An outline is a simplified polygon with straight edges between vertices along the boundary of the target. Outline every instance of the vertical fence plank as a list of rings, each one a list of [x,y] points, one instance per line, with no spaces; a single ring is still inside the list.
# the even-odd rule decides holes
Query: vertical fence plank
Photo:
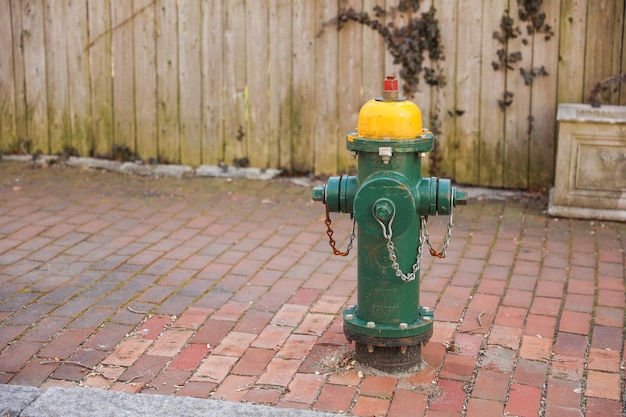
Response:
[[[315,145],[315,163],[314,172],[321,174],[331,174],[337,172],[337,158],[338,142],[342,142],[338,124],[338,90],[339,86],[338,65],[338,47],[340,32],[349,29],[345,27],[338,32],[335,25],[330,25],[315,41],[315,56],[310,56],[315,72],[310,74],[308,83],[314,85],[314,92],[305,87],[307,80],[298,83],[298,90],[306,93],[298,93],[296,99],[300,106],[306,106],[307,101],[314,103],[315,111],[314,141]],[[322,27],[322,25],[338,15],[337,1],[329,0],[314,2],[317,6],[315,12],[317,23],[311,34]],[[308,134],[304,117],[309,117],[301,108],[300,124],[301,130],[297,138]],[[307,154],[302,154],[303,161]],[[311,165],[307,160],[307,168]],[[298,96],[305,99],[301,101]]]
[[[246,135],[248,142],[250,164],[255,167],[266,168],[276,164],[276,148],[270,149],[268,138],[269,126],[268,122],[269,112],[269,42],[269,8],[267,2],[250,1],[246,3],[246,62],[247,68]]]
[[[12,47],[14,75],[15,82],[14,86],[15,90],[15,122],[16,136],[15,151],[21,153],[27,151],[25,142],[28,138],[27,125],[27,115],[26,110],[27,102],[25,84],[25,61],[23,45],[23,40],[22,7],[21,0],[15,0],[10,2],[13,37],[12,40]]]
[[[223,72],[224,76],[224,133],[224,158],[226,164],[234,163],[248,157],[247,140],[245,136],[246,128],[245,124],[246,76],[246,27],[245,2],[240,0],[226,2],[223,11],[225,15]]]
[[[56,6],[49,2],[44,3],[44,26],[46,46],[45,51],[45,57],[47,65],[45,74],[47,98],[48,131],[50,136],[50,153],[61,153],[66,147],[68,151],[72,147],[68,81],[68,61],[66,45],[66,30],[68,23],[66,2]]]
[[[87,48],[89,55],[90,71],[91,115],[93,123],[93,135],[94,139],[93,150],[95,156],[103,156],[110,155],[114,130],[113,125],[112,83],[111,64],[111,31],[110,4],[109,0],[89,0],[88,5],[90,39]]]
[[[46,95],[46,70],[44,24],[44,9],[42,0],[23,0],[21,4],[22,20],[22,44],[24,56],[24,75],[26,102],[26,118],[27,140],[31,142],[30,152],[37,152],[50,153],[50,146],[48,134],[47,100]]]
[[[615,0],[595,0],[589,2],[587,9],[587,16],[588,20],[587,27],[584,83],[583,90],[586,99],[596,83],[617,74],[613,73],[619,66],[619,62],[616,66],[615,61],[621,58],[613,45],[617,34],[615,26],[616,20],[614,15],[616,2]],[[610,94],[603,94],[603,98],[606,103],[606,98],[611,102]]]
[[[557,103],[578,102],[587,102],[588,95],[584,90],[585,47],[587,19],[587,4],[589,0],[562,0],[561,5],[559,31],[559,54],[557,96]]]
[[[201,48],[202,62],[202,101],[203,105],[202,112],[203,131],[202,144],[202,160],[203,164],[217,165],[224,158],[223,151],[223,106],[222,98],[224,73],[222,65],[223,49],[223,5],[221,0],[202,0],[202,44]]]
[[[482,9],[467,1],[458,1],[458,7],[459,25],[457,36],[457,54],[456,58],[457,70],[456,84],[457,92],[454,107],[447,107],[444,111],[448,114],[452,113],[456,119],[457,129],[457,135],[455,161],[455,180],[462,183],[479,183],[480,115],[476,109],[480,109],[480,98],[478,93],[481,83],[482,45],[486,40],[482,38],[480,29],[482,20]],[[464,112],[461,116],[460,111]]]
[[[156,72],[155,11],[155,0],[134,0],[133,5],[134,22],[133,27],[135,43],[134,48],[135,99],[136,134],[137,154],[146,162],[156,162],[158,154],[157,145],[157,99],[156,94],[157,88]]]
[[[0,61],[0,152],[9,152],[17,149],[17,135],[15,123],[16,112],[15,111],[15,80],[13,54],[12,13],[9,1],[0,1],[0,51],[4,51],[4,57]]]
[[[532,82],[531,89],[532,98],[530,115],[532,118],[530,122],[529,149],[528,161],[529,171],[528,188],[533,189],[539,189],[550,183],[553,176],[556,146],[557,75],[555,70],[558,66],[559,46],[558,32],[556,30],[559,26],[559,4],[555,2],[545,2],[542,10],[546,15],[546,23],[555,28],[555,37],[546,41],[544,35],[540,34],[533,36],[533,55],[532,60],[534,69],[543,66],[549,71],[547,76],[535,78]]]
[[[179,121],[178,117],[179,111],[178,78],[178,17],[177,2],[166,0],[158,0],[156,12],[156,57],[157,109],[157,148],[158,158],[161,163],[180,163]]]
[[[201,32],[201,14],[200,3],[196,1],[183,1],[179,3],[179,20],[178,27],[179,31],[178,46],[179,51],[185,51],[179,55],[180,129],[181,163],[196,166],[200,165],[202,152],[201,145],[202,132],[201,113],[202,108],[201,71],[201,44],[200,40]]]
[[[623,59],[623,53],[622,51],[624,47],[623,41],[626,36],[626,32],[624,29],[624,23],[626,7],[624,0],[614,0],[614,7],[612,15],[612,53],[611,51],[612,67],[609,76],[611,77],[622,74],[626,72],[626,63]],[[610,103],[615,105],[620,103],[620,92],[626,89],[622,83],[610,92]]]
[[[67,16],[66,21],[71,30],[66,31],[67,60],[69,77],[68,78],[71,142],[73,148],[82,156],[87,156],[93,154],[93,130],[91,116],[91,104],[88,53],[86,49],[88,43],[87,0],[67,2]]]
[[[132,1],[111,2],[112,28],[113,92],[114,126],[114,146],[132,152],[136,152],[135,129],[134,88],[134,61],[133,14]]]
[[[320,8],[325,2],[313,2],[306,0],[294,0],[292,19],[293,35],[292,42],[293,58],[291,123],[292,131],[292,159],[291,170],[300,173],[316,172],[321,174],[325,170],[314,167],[317,157],[317,153],[320,148],[317,143],[320,134],[325,135],[327,132],[319,133],[316,115],[320,108],[320,103],[316,101],[316,93],[323,93],[316,86],[316,74],[320,74],[316,66],[316,50],[328,33],[316,38],[316,34],[324,20],[316,15],[316,3]],[[329,98],[333,102],[337,101],[333,98]],[[332,32],[331,28],[327,32]]]
[[[292,71],[291,58],[293,51],[292,44],[293,35],[292,20],[293,6],[291,0],[271,0],[269,5],[270,9],[269,28],[269,128],[267,140],[270,151],[270,167],[273,160],[274,166],[291,171],[291,113],[293,105],[291,90]],[[271,155],[271,152],[276,152],[276,155]]]
[[[337,82],[338,104],[338,123],[339,131],[335,139],[337,160],[336,172],[346,172],[350,170],[356,170],[356,165],[350,154],[346,149],[346,133],[356,129],[358,120],[358,114],[362,101],[361,97],[362,75],[362,38],[363,25],[352,22],[344,27],[339,33],[338,56],[338,78]],[[358,13],[363,11],[363,0],[346,0],[340,4],[345,8],[352,8]]]
[[[621,30],[622,28],[621,49],[620,53],[621,59],[621,67],[619,72],[622,74],[626,73],[626,27],[625,29],[626,21],[626,5],[623,3],[621,3],[623,8],[621,18]],[[619,88],[619,92],[618,105],[626,105],[626,85],[622,83]]]
[[[483,5],[482,38],[483,38],[481,80],[479,93],[480,101],[476,110],[480,112],[480,133],[479,184],[488,186],[503,187],[504,167],[504,110],[499,107],[498,102],[502,97],[506,89],[505,76],[506,69],[495,71],[491,63],[497,60],[497,51],[505,46],[493,38],[493,33],[499,30],[502,17],[507,5],[500,0],[486,0]]]
[[[363,25],[362,30],[361,59],[362,71],[362,93],[361,102],[364,103],[369,100],[381,96],[382,92],[383,81],[385,77],[385,52],[386,50],[384,40],[378,32]],[[385,0],[363,0],[363,8],[373,19],[374,15],[373,10],[375,6],[385,7]]]
[[[456,57],[457,53],[458,7],[457,0],[445,0],[437,7],[438,11],[437,15],[440,23],[442,42],[446,59],[441,63],[442,74],[446,82],[445,86],[436,89],[433,102],[430,108],[421,106],[425,127],[431,130],[435,135],[435,148],[429,156],[430,166],[434,174],[446,177],[455,177],[455,160],[457,156],[458,136],[458,128],[454,110],[456,106],[458,89],[456,81],[457,77],[457,70]],[[465,110],[465,103],[460,107]]]
[[[522,34],[508,41],[508,53],[521,52],[523,58],[514,65],[514,69],[507,72],[506,79],[506,89],[514,94],[512,104],[506,108],[505,137],[504,185],[508,188],[526,188],[528,179],[528,151],[530,99],[530,88],[525,83],[519,71],[520,68],[529,69],[532,65],[532,50],[523,44],[523,39],[528,39],[525,30],[525,26],[518,20],[518,3],[514,0],[509,0],[509,14],[515,21],[515,25],[520,27]]]

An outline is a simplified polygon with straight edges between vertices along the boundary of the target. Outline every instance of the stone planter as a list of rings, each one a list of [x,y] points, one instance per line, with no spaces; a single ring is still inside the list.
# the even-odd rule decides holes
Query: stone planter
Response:
[[[555,185],[551,192],[548,213],[553,216],[570,217],[603,220],[626,221],[626,106],[615,106],[607,105],[597,108],[581,104],[560,104],[558,110],[557,118],[558,124],[558,142],[555,179]]]

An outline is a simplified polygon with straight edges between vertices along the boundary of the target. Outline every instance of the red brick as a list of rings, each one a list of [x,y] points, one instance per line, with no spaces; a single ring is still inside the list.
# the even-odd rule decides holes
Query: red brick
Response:
[[[248,390],[242,399],[242,401],[254,403],[259,404],[267,404],[271,405],[276,404],[283,393],[281,387],[277,387],[273,389],[269,387],[264,387],[264,389],[252,389]]]
[[[551,403],[547,403],[545,407],[545,416],[564,417],[580,417],[581,413],[580,406],[574,407],[565,407],[557,405]]]
[[[233,327],[234,323],[230,321],[218,320],[209,319],[205,324],[201,326],[195,336],[191,339],[190,343],[195,343],[209,345],[213,346],[218,344]]]
[[[179,389],[174,395],[181,396],[187,396],[201,398],[208,398],[210,393],[217,387],[216,383],[204,381],[187,381],[182,388]]]
[[[506,398],[510,374],[496,371],[492,371],[483,369],[479,369],[472,392],[472,397],[485,399],[487,400],[504,401]]]
[[[281,347],[287,339],[292,332],[292,328],[284,326],[268,325],[263,330],[258,336],[251,344],[252,347],[267,349],[277,349]]]
[[[590,397],[603,398],[611,400],[620,400],[621,381],[619,373],[611,373],[589,370],[587,376],[587,382],[585,392],[585,396]]]
[[[569,381],[551,377],[548,381],[547,386],[546,399],[546,403],[552,404],[568,408],[580,407],[581,395],[581,385],[579,381]]]
[[[196,344],[194,343],[187,346],[182,350],[169,366],[168,369],[173,370],[179,370],[192,371],[196,369],[208,354],[210,350],[205,344]]]
[[[228,375],[217,388],[213,394],[212,398],[226,401],[237,402],[241,400],[246,394],[246,388],[251,387],[254,383],[255,379],[254,377],[235,375]]]
[[[491,330],[488,340],[488,345],[495,345],[516,350],[519,348],[520,343],[522,336],[522,329],[517,327],[510,327],[506,326],[494,325]]]
[[[477,398],[470,398],[468,402],[467,409],[466,417],[467,417],[503,416],[504,406],[503,402]]]
[[[538,337],[528,336],[524,336],[523,338],[519,356],[524,359],[540,361],[545,361],[551,357],[552,345],[552,340]]]
[[[236,374],[252,376],[259,376],[265,369],[267,365],[275,355],[275,351],[269,349],[249,348],[246,351],[237,363],[232,372]]]
[[[608,327],[596,325],[593,329],[592,347],[599,348],[610,349],[619,351],[622,347],[622,328]]]
[[[624,321],[624,310],[620,308],[601,306],[596,306],[596,314],[594,324],[596,325],[612,327],[623,327]]]
[[[332,322],[335,317],[329,314],[314,313],[310,313],[305,316],[303,320],[299,326],[296,330],[297,333],[311,334],[320,335],[325,332]]]
[[[577,312],[566,310],[564,310],[561,315],[559,326],[559,331],[562,332],[574,333],[583,335],[587,335],[589,332],[591,321],[591,314],[587,313]]]
[[[541,386],[544,384],[547,372],[548,366],[547,362],[534,360],[528,360],[523,358],[519,358],[516,366],[513,380],[518,383],[526,385]]]
[[[351,415],[356,416],[386,416],[390,405],[390,399],[376,398],[375,397],[359,396],[351,412]]]
[[[455,338],[455,343],[460,349],[459,354],[465,356],[477,357],[484,339],[484,335],[481,334],[475,335],[463,333],[458,333]]]
[[[149,355],[172,357],[176,356],[194,332],[190,330],[181,331],[173,330],[169,330],[159,337],[159,338],[148,352]]]
[[[133,326],[130,325],[120,324],[110,322],[105,324],[102,328],[99,328],[95,334],[89,340],[85,342],[84,347],[94,349],[98,349],[106,351],[113,349],[126,335],[132,331]]]
[[[512,384],[508,401],[505,407],[505,413],[522,417],[532,417],[539,415],[541,396],[541,388],[537,387],[529,386],[518,384]]]
[[[171,325],[171,318],[167,316],[154,316],[147,319],[146,322],[139,326],[136,334],[140,335],[144,339],[153,340],[157,339],[166,326]]]
[[[405,389],[397,389],[393,397],[387,417],[404,417],[413,415],[416,416],[420,416],[424,414],[425,407],[426,407],[428,398],[426,395]]]
[[[556,342],[554,346],[554,353],[558,355],[577,357],[581,358],[584,357],[587,344],[587,339],[585,336],[559,332],[557,336]]]
[[[103,362],[105,364],[120,366],[131,366],[148,348],[152,343],[152,341],[135,338],[129,338],[120,344]]]
[[[144,386],[142,391],[145,393],[164,395],[173,395],[178,391],[180,387],[184,385],[186,380],[191,376],[191,372],[179,370],[169,370],[160,374],[149,383]]]
[[[271,321],[271,324],[275,325],[297,327],[301,321],[308,310],[308,307],[306,306],[294,304],[285,304],[279,310]]]
[[[21,340],[29,341],[48,342],[67,325],[70,319],[66,317],[53,317],[49,316],[45,317],[21,337]],[[10,326],[15,328],[15,332],[26,327],[27,326]],[[0,346],[3,346],[2,342],[0,339]],[[5,328],[1,331],[4,332]]]
[[[565,380],[579,381],[583,378],[584,364],[584,358],[578,358],[566,356],[555,355],[552,359],[550,373],[553,377]]]
[[[620,355],[619,351],[610,350],[595,348],[590,348],[589,352],[588,369],[592,370],[596,370],[608,372],[613,372],[620,368]]]
[[[233,366],[237,362],[238,358],[232,357],[215,355],[211,354],[206,359],[192,376],[190,380],[193,381],[206,381],[220,383],[228,374]]]
[[[461,381],[469,381],[476,365],[476,358],[471,356],[467,356],[452,354],[448,354],[445,359],[443,367],[442,367],[440,376],[443,378]]]
[[[300,366],[301,362],[296,360],[286,360],[282,358],[275,358],[270,361],[264,372],[258,379],[257,383],[274,385],[287,386],[297,371]]]
[[[538,314],[556,317],[559,313],[561,303],[561,299],[542,297],[535,297],[531,308],[534,314]]]
[[[241,357],[248,347],[256,337],[254,334],[237,332],[232,331],[217,345],[213,351],[213,354],[227,356]]]
[[[465,400],[465,392],[463,389],[463,383],[459,381],[453,381],[444,379],[440,379],[438,385],[441,389],[439,395],[432,400],[429,409],[437,411],[444,411],[460,413]]]
[[[353,370],[348,372],[335,374],[331,374],[328,378],[328,383],[336,385],[344,385],[354,387],[358,386],[361,382],[362,378],[358,376],[356,371]]]
[[[317,337],[297,334],[291,334],[280,349],[275,356],[285,359],[294,359],[303,360],[307,355],[317,341]]]
[[[145,355],[140,358],[125,372],[119,377],[119,380],[124,381],[129,381],[145,383],[152,380],[166,365],[170,358],[161,356]]]
[[[311,308],[311,312],[325,313],[328,314],[335,314],[339,312],[346,302],[346,298],[344,297],[329,295],[322,295],[318,300]]]
[[[516,327],[523,328],[527,313],[527,308],[514,307],[502,306],[499,309],[494,322],[497,325],[512,327]]]
[[[77,351],[72,354],[68,360],[68,362],[74,362],[87,366],[85,367],[78,366],[73,363],[64,363],[53,373],[52,378],[76,381],[80,381],[90,372],[86,367],[94,367],[108,354],[102,351],[90,349],[79,348]]]
[[[521,290],[513,289],[509,288],[503,301],[502,304],[506,306],[522,307],[528,309],[532,303],[533,297],[533,293],[530,291]]]
[[[524,330],[524,335],[535,336],[540,336],[547,339],[552,339],[554,335],[556,326],[556,318],[542,315],[529,314],[526,323]]]
[[[289,301],[290,304],[296,304],[306,306],[310,306],[316,301],[320,294],[321,294],[322,290],[317,289],[305,288],[299,288]]]
[[[49,344],[39,352],[39,356],[47,358],[54,358],[67,359],[84,341],[93,331],[94,329],[89,328],[87,329],[69,329],[59,335]]]
[[[250,307],[250,303],[244,303],[232,301],[228,301],[225,305],[220,308],[213,314],[211,318],[215,320],[234,321],[238,321],[242,317],[246,310]]]
[[[392,395],[397,383],[397,379],[391,377],[367,375],[363,380],[359,393],[362,395],[386,398],[391,398]]]
[[[619,401],[608,400],[603,398],[598,398],[588,397],[586,403],[586,410],[585,417],[622,417],[622,403]]]
[[[60,364],[60,362],[56,363],[42,364],[40,360],[35,359],[29,363],[10,380],[12,384],[18,385],[33,386],[37,387],[43,383],[55,370]],[[8,373],[5,369],[0,366],[1,371],[0,374],[13,375]],[[9,382],[7,381],[2,383]]]
[[[315,410],[339,413],[345,413],[350,409],[354,395],[356,394],[356,388],[342,385],[325,384],[323,387],[319,397],[314,406]]]
[[[208,316],[214,311],[213,309],[194,307],[190,307],[178,318],[172,326],[175,327],[180,327],[193,329],[197,329],[206,322]]]
[[[294,376],[288,387],[288,391],[283,398],[286,401],[302,403],[308,404],[312,404],[317,397],[324,382],[324,377],[313,374],[305,374],[299,373]]]
[[[245,312],[242,318],[238,321],[233,330],[238,332],[259,334],[269,323],[273,316],[272,312],[261,311],[254,309],[250,309]]]

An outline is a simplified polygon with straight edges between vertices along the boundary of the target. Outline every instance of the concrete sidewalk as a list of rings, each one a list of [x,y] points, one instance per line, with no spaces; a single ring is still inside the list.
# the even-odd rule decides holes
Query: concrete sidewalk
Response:
[[[194,178],[184,179],[140,177],[69,167],[31,168],[30,164],[0,161],[0,382],[34,394],[34,402],[65,399],[85,412],[81,397],[106,405],[170,404],[174,407],[228,407],[214,413],[243,415],[251,403],[271,406],[270,412],[304,410],[365,416],[538,416],[621,416],[624,396],[624,333],[626,224],[547,218],[544,195],[486,192],[456,210],[453,237],[446,259],[423,258],[421,304],[435,309],[435,333],[422,353],[429,366],[416,375],[386,376],[352,367],[339,313],[356,299],[356,251],[346,258],[333,256],[325,232],[323,205],[310,201],[311,190],[288,179],[262,180]],[[344,249],[351,225],[347,215],[332,215],[337,245]],[[441,243],[448,218],[430,217],[429,228],[433,241]]]

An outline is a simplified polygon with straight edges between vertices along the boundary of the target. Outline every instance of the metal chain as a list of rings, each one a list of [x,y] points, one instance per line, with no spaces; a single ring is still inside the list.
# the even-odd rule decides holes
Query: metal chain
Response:
[[[392,223],[395,216],[394,212],[387,226],[379,219],[376,216],[375,218],[381,226],[383,231],[383,236],[387,241],[386,247],[389,253],[389,258],[392,264],[392,269],[394,269],[396,276],[400,278],[405,282],[410,282],[415,280],[418,271],[420,270],[423,251],[424,235],[420,232],[419,243],[417,250],[416,260],[412,268],[410,273],[406,274],[402,272],[398,263],[394,244],[392,240]]]
[[[333,254],[337,256],[344,256],[344,257],[348,255],[353,246],[353,242],[355,238],[355,227],[356,221],[353,215],[352,218],[352,229],[349,238],[349,242],[345,253],[336,248],[336,243],[332,236],[333,236],[334,232],[331,227],[332,222],[329,215],[329,210],[327,205],[325,205],[326,211],[326,216],[325,223],[327,227],[327,234],[329,238],[329,244],[333,251]]]
[[[383,236],[387,241],[386,247],[389,253],[389,257],[396,276],[401,278],[405,282],[410,282],[414,280],[418,271],[420,270],[423,253],[423,245],[425,241],[428,245],[430,254],[435,257],[441,258],[445,258],[447,249],[451,238],[451,233],[454,226],[453,219],[453,215],[451,211],[446,235],[444,239],[442,250],[439,252],[432,247],[429,233],[426,226],[426,220],[425,216],[421,216],[421,227],[417,252],[416,260],[409,274],[404,274],[401,270],[397,261],[397,257],[394,244],[392,240],[392,224],[395,214],[391,218],[387,226],[379,219],[376,216],[375,218],[382,227]]]
[[[426,220],[424,216],[421,217],[422,231],[425,237],[426,242],[428,246],[430,254],[435,257],[441,258],[445,258],[447,249],[449,245],[451,238],[452,229],[454,228],[452,207],[451,209],[447,229],[442,248],[440,252],[433,248],[429,233],[426,226]]]

